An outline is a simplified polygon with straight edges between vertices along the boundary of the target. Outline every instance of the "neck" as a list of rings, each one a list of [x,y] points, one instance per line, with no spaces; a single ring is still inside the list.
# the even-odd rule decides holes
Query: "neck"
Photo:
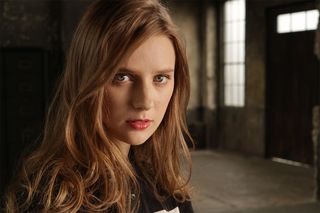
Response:
[[[118,144],[120,150],[123,155],[127,158],[128,158],[128,156],[130,149],[131,145],[127,143],[119,141]]]

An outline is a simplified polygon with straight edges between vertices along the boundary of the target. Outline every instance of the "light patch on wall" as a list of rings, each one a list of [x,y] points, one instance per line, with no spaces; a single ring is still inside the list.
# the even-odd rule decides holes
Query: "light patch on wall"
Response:
[[[217,27],[216,24],[216,15],[215,8],[211,5],[210,4],[207,11],[207,15],[206,36],[207,51],[206,58],[207,56],[206,63],[206,71],[207,69],[206,76],[206,100],[205,105],[208,109],[213,110],[216,108],[216,97],[215,97],[217,86],[215,69],[217,64],[215,55],[217,50],[216,51],[217,46],[216,45],[215,38],[217,37],[216,32]]]
[[[303,11],[291,13],[281,14],[277,16],[277,33],[285,33],[298,32],[310,30],[316,30],[317,28],[319,15],[319,11],[317,10],[305,10],[307,11]]]

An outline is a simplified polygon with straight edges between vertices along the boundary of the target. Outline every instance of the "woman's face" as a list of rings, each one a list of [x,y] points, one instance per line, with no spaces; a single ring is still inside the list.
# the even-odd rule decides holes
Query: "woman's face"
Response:
[[[108,115],[106,119],[106,123],[108,132],[115,141],[119,144],[121,149],[128,151],[131,145],[139,145],[145,142],[156,130],[160,124],[163,118],[170,100],[172,96],[174,87],[175,52],[171,41],[166,36],[162,35],[153,36],[140,45],[127,59],[122,62],[119,70],[114,77],[112,82],[106,86]]]

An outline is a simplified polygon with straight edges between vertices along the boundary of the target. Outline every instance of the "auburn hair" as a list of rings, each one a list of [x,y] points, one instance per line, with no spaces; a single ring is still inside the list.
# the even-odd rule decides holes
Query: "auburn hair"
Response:
[[[124,157],[119,148],[111,139],[103,122],[107,107],[105,85],[112,80],[118,69],[121,61],[131,53],[149,37],[157,35],[165,35],[170,39],[175,50],[176,59],[174,77],[174,91],[164,117],[160,125],[153,135],[142,145],[131,147],[130,156],[136,164],[151,190],[159,201],[164,200],[161,190],[174,197],[179,203],[189,199],[189,183],[191,172],[191,160],[186,138],[192,141],[186,125],[186,113],[190,90],[188,64],[187,64],[185,48],[171,19],[166,8],[158,0],[100,0],[91,4],[84,14],[75,32],[68,54],[65,68],[47,115],[41,144],[24,160],[19,174],[9,189],[6,198],[6,212],[21,212],[34,209],[38,212],[98,212],[113,209],[120,213],[136,212],[140,203],[132,201],[130,195],[140,191],[135,170],[128,159]]]

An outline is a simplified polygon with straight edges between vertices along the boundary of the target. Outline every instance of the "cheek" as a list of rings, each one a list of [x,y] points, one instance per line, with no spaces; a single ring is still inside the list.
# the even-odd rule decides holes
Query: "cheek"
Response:
[[[170,101],[173,96],[173,89],[171,89],[169,90],[160,96],[162,97],[158,99],[159,108],[160,108],[165,111],[166,110],[168,105]]]
[[[117,112],[120,109],[127,104],[128,100],[127,100],[130,95],[129,94],[127,91],[119,90],[110,90],[109,92],[107,101],[109,108],[113,109],[114,112],[110,112],[113,113]]]
[[[110,124],[114,124],[120,119],[121,115],[125,115],[124,114],[123,110],[125,110],[127,101],[126,96],[125,96],[119,92],[109,91],[106,100],[105,110],[106,112],[106,122],[108,127]]]

